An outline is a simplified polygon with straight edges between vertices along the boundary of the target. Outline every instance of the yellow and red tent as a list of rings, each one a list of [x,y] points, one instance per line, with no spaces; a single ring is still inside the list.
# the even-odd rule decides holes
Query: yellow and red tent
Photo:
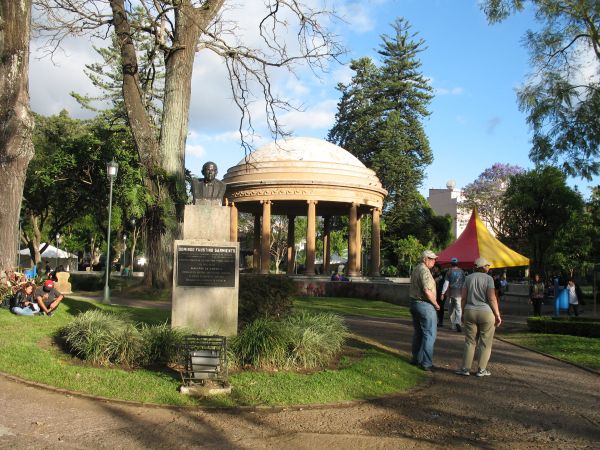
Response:
[[[497,268],[523,266],[529,266],[529,259],[509,248],[493,236],[479,217],[476,210],[474,210],[466,227],[457,240],[443,251],[439,253],[437,260],[439,264],[444,265],[450,264],[452,258],[458,258],[458,267],[468,268],[472,268],[476,259],[482,256],[491,263],[492,268]]]

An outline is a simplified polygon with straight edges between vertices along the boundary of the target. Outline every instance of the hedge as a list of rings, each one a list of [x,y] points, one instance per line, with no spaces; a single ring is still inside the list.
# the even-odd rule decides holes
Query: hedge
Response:
[[[526,320],[530,331],[538,333],[562,334],[588,337],[600,337],[600,320],[592,318],[580,318],[576,317],[570,318],[540,317],[530,317]]]
[[[280,320],[288,316],[292,309],[292,297],[296,291],[296,286],[293,280],[284,275],[244,275],[240,277],[239,294],[238,319],[241,327],[259,318],[269,318]]]

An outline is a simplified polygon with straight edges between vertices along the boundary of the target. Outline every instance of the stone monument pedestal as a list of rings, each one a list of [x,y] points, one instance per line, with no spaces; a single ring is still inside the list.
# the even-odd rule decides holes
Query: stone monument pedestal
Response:
[[[237,334],[238,297],[239,283],[239,242],[230,242],[230,208],[216,205],[187,205],[184,214],[184,239],[174,241],[174,258],[172,312],[172,327],[185,327],[198,334],[230,336]]]

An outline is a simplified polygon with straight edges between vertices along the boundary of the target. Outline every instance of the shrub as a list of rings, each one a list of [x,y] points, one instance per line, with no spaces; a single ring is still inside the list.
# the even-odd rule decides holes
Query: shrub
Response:
[[[600,337],[600,320],[588,318],[564,318],[542,317],[530,317],[526,320],[530,331],[539,333],[562,334],[589,337]]]
[[[337,315],[325,313],[317,314],[302,312],[288,317],[282,321],[266,318],[260,318],[249,324],[235,337],[230,342],[230,359],[235,366],[268,369],[289,369],[300,368],[309,369],[323,367],[330,363],[342,348],[347,330],[341,318]]]
[[[288,343],[284,330],[281,323],[274,320],[263,317],[257,319],[249,324],[235,337],[230,340],[231,349],[234,356],[233,358],[240,367],[249,366],[255,368],[275,368],[284,367],[286,360],[286,351]]]
[[[90,310],[81,314],[69,324],[62,329],[62,334],[70,350],[78,356],[94,364],[105,365],[112,363],[132,366],[142,359],[144,347],[141,334],[135,325],[114,314],[96,310]]]
[[[339,352],[343,346],[347,330],[340,316],[329,313],[311,314],[304,311],[287,318],[283,324],[287,332],[290,345],[288,365],[293,367],[314,368],[326,366]]]
[[[141,334],[144,344],[144,365],[165,364],[177,361],[178,357],[177,353],[183,341],[184,336],[187,334],[186,330],[179,328],[173,328],[167,323],[151,326],[142,323],[141,330]]]
[[[240,277],[238,319],[240,326],[250,323],[259,318],[265,317],[277,319],[281,319],[287,316],[291,312],[292,306],[292,296],[296,291],[296,285],[289,277],[281,275],[245,275]]]
[[[186,333],[184,329],[172,329],[167,323],[150,326],[144,324],[137,326],[125,317],[98,310],[90,310],[78,315],[75,319],[60,331],[70,351],[81,358],[94,364],[101,365],[118,364],[130,367],[160,364],[166,364],[177,360],[177,351]]]
[[[94,274],[71,274],[69,281],[71,284],[73,291],[95,291],[102,290],[104,285],[105,280],[102,276],[98,276]]]

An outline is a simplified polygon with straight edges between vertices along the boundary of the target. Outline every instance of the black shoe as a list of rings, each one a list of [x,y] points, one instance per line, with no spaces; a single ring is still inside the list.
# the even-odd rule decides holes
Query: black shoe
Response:
[[[462,327],[460,325],[456,325],[456,331],[460,333],[461,331],[462,333]]]
[[[423,365],[419,366],[420,369],[426,372],[432,372],[433,370],[433,366],[421,366]]]

